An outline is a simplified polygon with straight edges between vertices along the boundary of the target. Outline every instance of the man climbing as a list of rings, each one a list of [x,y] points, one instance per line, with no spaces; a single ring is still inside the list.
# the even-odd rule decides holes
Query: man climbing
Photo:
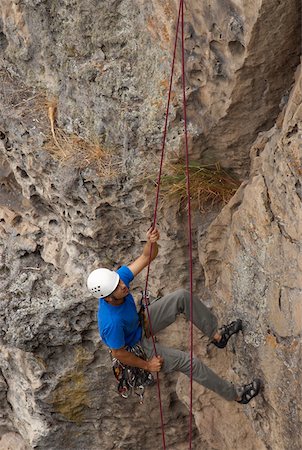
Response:
[[[159,232],[156,228],[147,232],[147,242],[144,247],[141,255],[128,266],[122,266],[116,272],[103,268],[94,270],[88,277],[87,286],[91,293],[99,299],[98,322],[100,334],[103,341],[111,350],[113,357],[121,363],[123,367],[137,368],[140,373],[147,372],[166,372],[179,371],[190,377],[190,354],[173,348],[168,348],[156,343],[157,356],[154,355],[152,339],[142,327],[133,297],[129,291],[129,286],[134,277],[142,271],[148,264],[152,245],[151,261],[153,261],[158,253]],[[222,379],[198,359],[193,358],[193,379],[205,387],[215,392],[227,400],[246,404],[259,393],[261,385],[260,380],[254,379],[251,383],[238,387]],[[148,308],[150,316],[153,335],[157,333],[175,321],[178,314],[184,313],[188,321],[190,316],[190,293],[183,289],[179,289],[151,303]],[[224,348],[232,335],[242,330],[242,323],[240,319],[218,329],[217,318],[198,298],[193,297],[193,317],[194,325],[207,335],[212,343],[219,348]]]

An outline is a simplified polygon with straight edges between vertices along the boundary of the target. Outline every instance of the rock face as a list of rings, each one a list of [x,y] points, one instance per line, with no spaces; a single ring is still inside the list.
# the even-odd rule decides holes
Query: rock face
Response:
[[[230,202],[208,229],[206,238],[201,245],[201,257],[208,285],[214,294],[215,305],[222,315],[227,310],[229,314],[242,317],[245,323],[243,338],[236,350],[236,358],[240,365],[239,375],[250,376],[250,369],[264,380],[265,389],[262,402],[258,401],[253,414],[250,410],[249,417],[254,420],[255,428],[268,448],[301,449],[302,437],[299,431],[301,424],[301,362],[302,300],[301,245],[302,240],[301,175],[302,142],[301,137],[302,99],[302,76],[300,68],[296,76],[296,84],[290,96],[287,107],[275,126],[270,132],[260,135],[251,149],[252,165],[249,181],[244,183]]]
[[[138,256],[153,213],[154,189],[144,180],[157,172],[178,2],[111,0],[99,1],[2,0],[0,7],[0,152],[0,397],[0,449],[86,450],[122,448],[144,450],[160,448],[161,434],[156,387],[149,389],[144,405],[139,406],[136,398],[121,401],[115,390],[108,352],[99,340],[96,322],[97,303],[86,293],[85,280],[90,270],[100,265],[115,267]],[[221,211],[217,208],[202,214],[194,210],[194,235],[199,241],[194,253],[196,278],[194,287],[213,304],[222,321],[240,315],[246,328],[228,353],[214,351],[208,356],[197,332],[194,352],[225,377],[235,382],[247,382],[252,375],[262,376],[265,386],[264,393],[248,408],[226,403],[197,385],[194,389],[194,447],[200,449],[301,449],[301,369],[301,211],[301,72],[294,73],[299,63],[301,6],[298,0],[217,1],[209,2],[192,1],[187,4],[185,30],[187,93],[191,158],[203,163],[219,163],[245,179],[235,196]],[[152,275],[152,291],[157,295],[188,283],[185,216],[176,205],[163,205],[160,212],[161,252]],[[167,448],[181,450],[188,447],[188,380],[175,374],[161,377]],[[180,66],[177,61],[168,134],[167,160],[182,155],[183,128]],[[186,346],[186,324],[181,321],[159,337],[169,345]],[[145,283],[142,275],[133,286],[137,294]],[[198,261],[198,255],[205,272],[206,288]]]

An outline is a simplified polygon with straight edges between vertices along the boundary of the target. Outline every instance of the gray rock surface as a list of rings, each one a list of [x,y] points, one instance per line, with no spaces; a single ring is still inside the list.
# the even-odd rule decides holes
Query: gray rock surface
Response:
[[[112,268],[132,260],[140,253],[153,213],[154,185],[145,181],[157,173],[178,2],[111,0],[98,1],[2,0],[0,7],[0,287],[0,448],[52,450],[160,449],[161,435],[156,387],[150,388],[141,407],[135,398],[123,402],[116,393],[108,352],[99,340],[96,322],[97,302],[86,293],[85,280],[90,270],[101,264]],[[222,212],[218,206],[207,212],[194,211],[194,233],[195,289],[213,306],[223,320],[240,314],[247,328],[229,351],[207,355],[201,335],[196,332],[195,353],[226,378],[243,383],[253,375],[261,375],[265,382],[265,393],[249,407],[228,404],[195,385],[193,447],[200,449],[300,450],[301,400],[299,363],[301,358],[301,75],[293,76],[300,59],[300,2],[268,0],[200,3],[194,0],[187,4],[185,31],[186,41],[189,141],[192,158],[203,163],[216,162],[246,178],[239,190]],[[152,272],[152,289],[154,296],[188,284],[186,215],[174,204],[163,203],[160,210],[161,250]],[[161,377],[166,436],[169,449],[180,450],[188,447],[188,380],[176,375]],[[167,160],[175,159],[182,153],[183,131],[179,51],[168,134]],[[169,345],[187,346],[187,323],[180,321],[158,337]],[[136,297],[145,283],[142,275],[135,284]],[[205,269],[205,279],[197,258]]]
[[[296,84],[289,98],[288,106],[271,131],[260,136],[251,149],[252,165],[250,178],[241,188],[209,228],[200,249],[202,263],[205,269],[207,284],[213,294],[215,308],[224,316],[226,309],[229,315],[242,317],[245,325],[243,338],[237,341],[235,365],[237,377],[243,381],[243,377],[260,376],[264,382],[263,399],[257,401],[254,411],[250,409],[248,413],[254,424],[256,431],[268,448],[289,449],[300,449],[302,444],[301,428],[301,381],[302,283],[301,269],[302,215],[300,186],[301,176],[302,141],[301,137],[302,121],[302,76],[300,68],[296,76]]]

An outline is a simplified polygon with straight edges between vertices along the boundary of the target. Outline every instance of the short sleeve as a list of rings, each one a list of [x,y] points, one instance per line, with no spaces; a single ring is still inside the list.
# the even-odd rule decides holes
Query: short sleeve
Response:
[[[134,276],[131,270],[126,266],[122,266],[116,271],[122,280],[129,289],[130,282],[131,284],[132,280],[133,282]]]

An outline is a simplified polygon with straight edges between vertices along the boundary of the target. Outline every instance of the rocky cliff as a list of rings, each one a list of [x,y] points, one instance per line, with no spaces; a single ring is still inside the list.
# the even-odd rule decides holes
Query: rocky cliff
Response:
[[[123,402],[116,393],[108,352],[99,340],[96,322],[97,302],[86,293],[85,280],[90,270],[101,265],[116,267],[138,256],[153,214],[154,192],[153,180],[158,167],[178,2],[110,0],[96,1],[2,0],[0,7],[0,160],[0,284],[0,449],[38,450],[161,449],[161,434],[156,388],[149,388],[143,406],[134,397]],[[301,6],[299,0],[248,0],[202,2],[194,0],[185,4],[185,35],[190,154],[198,164],[219,164],[242,180],[241,186],[228,204],[193,212],[195,290],[213,307],[222,322],[241,316],[245,330],[227,350],[206,352],[206,343],[196,331],[194,352],[223,376],[239,384],[259,375],[264,381],[264,392],[248,406],[229,404],[199,386],[194,386],[194,427],[193,444],[195,449],[298,450],[302,448],[301,372],[302,282],[301,271],[302,129],[302,79],[299,63],[301,44]],[[160,255],[153,266],[150,289],[157,295],[188,284],[186,218],[176,199],[162,204],[158,221],[162,232]],[[167,448],[177,450],[188,448],[188,379],[177,375],[161,376]],[[182,98],[180,88],[180,55],[178,51],[166,156],[167,163],[179,158],[183,151]],[[187,346],[187,324],[181,320],[158,338],[170,345]],[[137,296],[145,281],[142,275],[134,285]]]

